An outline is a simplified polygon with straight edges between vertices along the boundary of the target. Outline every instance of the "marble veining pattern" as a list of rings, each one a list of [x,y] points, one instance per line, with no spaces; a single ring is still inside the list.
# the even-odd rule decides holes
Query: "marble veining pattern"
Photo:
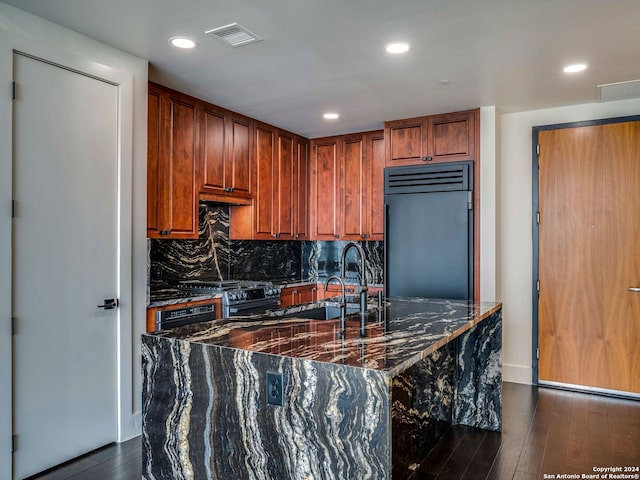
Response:
[[[366,336],[360,337],[360,314],[347,315],[345,339],[339,336],[340,320],[309,320],[304,318],[304,311],[300,312],[299,318],[284,319],[266,314],[184,326],[165,332],[158,332],[156,335],[212,345],[244,349],[259,352],[388,371],[392,375],[404,370],[470,328],[499,308],[500,304],[492,302],[475,303],[461,300],[445,300],[395,297],[381,311],[370,310],[367,317]]]
[[[370,338],[348,337],[344,340],[334,337],[330,321],[288,320],[242,319],[238,322],[221,321],[143,336],[143,478],[280,479],[407,479],[450,425],[458,423],[493,430],[501,429],[501,304],[421,299],[392,299],[386,309],[386,328],[379,331],[379,348],[363,347]],[[283,372],[285,405],[279,408],[266,403],[266,371]],[[358,355],[369,357],[369,362],[350,364],[354,358],[348,344],[354,344]],[[409,329],[418,340],[401,335],[403,329]],[[399,355],[398,350],[408,349],[407,355]],[[316,337],[311,343],[305,341],[309,335]],[[321,350],[329,354],[317,360]]]
[[[146,336],[143,363],[145,374],[143,390],[143,447],[144,478],[278,479],[333,478],[374,479],[389,478],[388,470],[390,445],[387,439],[389,412],[383,400],[388,392],[388,380],[384,373],[269,355],[194,343],[189,350],[175,345],[190,343],[154,336]],[[285,378],[285,406],[277,407],[266,404],[265,375],[267,371],[281,371]],[[188,444],[184,445],[185,431],[178,428],[157,428],[164,425],[172,425],[188,411],[192,420],[181,424],[187,431]],[[201,369],[203,360],[210,366]],[[180,452],[188,452],[187,460]]]

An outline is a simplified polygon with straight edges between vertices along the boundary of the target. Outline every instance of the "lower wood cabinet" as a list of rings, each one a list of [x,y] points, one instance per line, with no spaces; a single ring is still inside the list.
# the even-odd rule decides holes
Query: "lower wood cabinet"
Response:
[[[314,301],[318,299],[317,292],[317,284],[308,284],[299,286],[282,288],[281,293],[281,306],[290,306]]]

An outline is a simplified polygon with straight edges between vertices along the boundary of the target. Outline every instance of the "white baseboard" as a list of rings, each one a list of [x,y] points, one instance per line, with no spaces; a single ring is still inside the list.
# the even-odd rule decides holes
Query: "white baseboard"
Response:
[[[516,365],[502,364],[502,380],[508,382],[531,385],[532,383],[532,368],[526,366]]]

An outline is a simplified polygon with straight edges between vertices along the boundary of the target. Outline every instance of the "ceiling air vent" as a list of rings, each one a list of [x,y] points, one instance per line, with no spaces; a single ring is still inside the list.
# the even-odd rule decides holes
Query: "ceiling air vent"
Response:
[[[636,98],[640,97],[640,80],[628,81],[597,85],[599,102],[603,102],[621,100]]]
[[[241,46],[257,42],[262,40],[262,38],[237,23],[233,23],[228,25],[205,31],[206,34],[210,34],[221,39],[226,43],[234,47]]]

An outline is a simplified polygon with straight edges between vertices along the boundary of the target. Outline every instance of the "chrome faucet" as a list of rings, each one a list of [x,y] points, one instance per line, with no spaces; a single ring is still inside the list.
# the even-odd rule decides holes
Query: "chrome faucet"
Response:
[[[341,277],[344,279],[346,274],[347,264],[346,258],[348,251],[352,248],[356,249],[360,258],[360,314],[366,314],[367,310],[367,293],[368,289],[366,277],[366,265],[364,249],[356,242],[349,242],[345,247],[342,253]]]
[[[345,284],[343,278],[339,276],[335,275],[331,275],[326,279],[324,287],[325,291],[332,280],[335,280],[339,282],[341,286],[341,296],[339,304],[340,304],[340,325],[341,323],[340,331],[341,335],[344,335],[346,328],[345,314],[346,312],[346,293]]]

